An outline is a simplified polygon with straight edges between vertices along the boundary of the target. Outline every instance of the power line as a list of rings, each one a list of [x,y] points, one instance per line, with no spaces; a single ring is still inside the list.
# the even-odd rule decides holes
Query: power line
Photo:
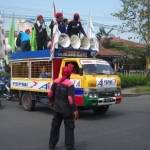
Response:
[[[29,20],[34,22],[36,18],[36,16],[34,15],[22,15],[14,14],[14,15],[8,13],[4,13],[3,16],[4,18],[11,19],[13,15],[15,17],[15,19],[22,19]],[[93,25],[96,27],[104,27],[108,29],[111,29],[112,28],[117,31],[121,32],[125,32],[125,31],[121,29],[116,25],[109,25],[103,24],[93,21]],[[52,19],[52,17],[49,17],[48,16],[44,17],[44,18],[46,22],[50,22]],[[83,25],[86,25],[87,24],[87,20],[82,19],[84,20],[82,20]]]
[[[17,7],[10,6],[12,7],[5,6],[1,6],[0,9],[2,9],[6,11],[7,10],[12,10],[13,13],[15,9],[15,11],[26,11],[26,13],[30,12],[34,13],[32,12],[43,12],[45,14],[46,13],[51,14],[54,12],[49,10],[48,10],[34,9],[36,8],[32,9],[23,7],[19,7],[15,6]],[[92,15],[92,18],[97,18],[95,19],[99,18],[103,19],[107,20],[105,19],[111,20],[109,19],[114,20],[115,20],[114,17],[100,16],[98,16]],[[72,14],[64,11],[62,12],[68,16],[72,15]],[[90,16],[88,15],[82,14],[81,16],[85,18],[86,17],[87,18]]]

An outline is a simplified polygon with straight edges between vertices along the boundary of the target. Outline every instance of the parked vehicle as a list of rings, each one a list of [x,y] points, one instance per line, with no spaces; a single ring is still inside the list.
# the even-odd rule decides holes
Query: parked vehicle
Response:
[[[0,80],[0,96],[1,98],[5,98],[7,100],[14,100],[16,98],[15,94],[11,92],[10,87],[10,79],[6,77],[1,77]]]

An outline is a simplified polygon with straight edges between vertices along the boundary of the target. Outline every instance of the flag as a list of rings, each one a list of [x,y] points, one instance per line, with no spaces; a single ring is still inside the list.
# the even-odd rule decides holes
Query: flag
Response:
[[[3,49],[3,40],[2,40],[2,34],[0,30],[0,60],[1,58],[4,58],[5,55],[4,49]],[[1,29],[0,29],[1,30]]]
[[[32,32],[30,41],[31,47],[32,52],[33,51],[37,50],[37,46],[36,37],[36,31],[34,27],[32,30]]]
[[[53,58],[55,49],[57,46],[58,41],[60,33],[60,32],[58,28],[58,24],[56,20],[56,9],[54,1],[53,3],[53,20],[54,22],[53,33],[51,41],[50,52],[50,60]]]
[[[93,24],[91,15],[89,15],[89,17],[87,27],[87,36],[90,40],[90,48],[93,50],[99,51],[99,43],[96,37]]]
[[[89,17],[87,25],[87,37],[90,38],[95,38],[94,28],[91,16],[89,14]]]
[[[56,9],[54,1],[53,2],[53,16],[55,19],[56,15]]]
[[[55,49],[57,46],[60,34],[61,34],[58,28],[58,24],[54,24],[53,31],[52,41],[51,44],[50,49],[51,57],[50,55],[50,60],[53,58]]]
[[[15,22],[14,17],[13,15],[12,20],[10,27],[9,33],[8,42],[12,50],[13,53],[15,50]]]
[[[0,13],[0,58],[4,58],[6,53],[6,46],[5,37],[5,33],[3,23],[3,19]]]

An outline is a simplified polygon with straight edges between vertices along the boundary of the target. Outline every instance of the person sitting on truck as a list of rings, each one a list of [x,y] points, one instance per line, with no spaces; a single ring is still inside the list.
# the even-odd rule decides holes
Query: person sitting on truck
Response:
[[[49,76],[48,72],[46,72],[46,69],[44,65],[41,70],[41,72],[39,76],[41,78],[48,78]]]
[[[16,41],[16,45],[19,49],[19,46],[21,50],[24,51],[30,51],[31,50],[30,39],[31,38],[30,33],[30,29],[26,29],[25,32],[21,31],[19,33]]]
[[[80,21],[80,15],[77,13],[75,13],[73,17],[73,20],[69,22],[67,30],[67,34],[68,34],[70,38],[72,35],[78,35],[79,37],[81,32],[84,36],[87,36],[84,30]]]
[[[40,16],[37,16],[37,20],[35,24],[34,23],[34,27],[36,32],[36,38],[37,46],[37,50],[40,50],[47,49],[47,36],[48,38],[47,34],[46,27],[44,19],[42,15],[38,15]]]

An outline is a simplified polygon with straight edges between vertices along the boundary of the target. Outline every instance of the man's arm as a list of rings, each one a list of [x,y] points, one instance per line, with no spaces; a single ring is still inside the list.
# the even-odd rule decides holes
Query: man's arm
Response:
[[[74,85],[72,85],[69,87],[68,94],[68,100],[73,112],[75,120],[76,118],[76,121],[79,117],[79,116],[76,104],[75,103],[75,98],[74,89]]]
[[[81,33],[85,36],[87,36],[82,26],[81,21],[80,23],[80,27],[79,25]]]
[[[49,102],[51,102],[55,100],[53,99],[55,91],[56,85],[54,82],[51,87],[48,91]]]
[[[69,22],[67,29],[67,33],[70,37],[72,35],[71,31],[72,33],[72,22]]]

